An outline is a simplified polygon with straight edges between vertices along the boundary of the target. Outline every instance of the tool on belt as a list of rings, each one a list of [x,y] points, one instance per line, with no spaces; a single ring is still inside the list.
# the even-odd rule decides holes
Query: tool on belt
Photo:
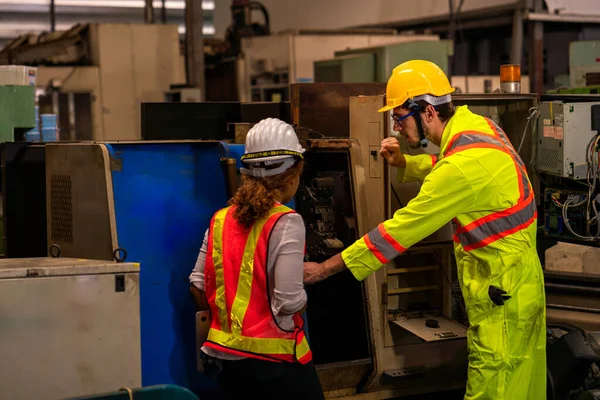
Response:
[[[199,372],[203,372],[208,375],[214,377],[221,372],[222,368],[221,361],[204,353],[201,349],[205,341],[207,340],[211,322],[210,311],[206,310],[207,311],[200,311],[196,313],[196,340],[197,362],[197,369]]]
[[[490,285],[488,291],[489,296],[492,302],[497,305],[500,306],[504,305],[505,301],[511,298],[511,296],[507,295],[505,290]]]

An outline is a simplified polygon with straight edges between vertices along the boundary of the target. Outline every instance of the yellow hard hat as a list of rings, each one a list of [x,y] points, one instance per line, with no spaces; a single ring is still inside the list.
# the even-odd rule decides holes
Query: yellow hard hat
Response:
[[[437,105],[447,103],[451,101],[450,94],[455,91],[442,69],[432,62],[423,60],[412,60],[403,63],[394,68],[391,76],[388,81],[386,89],[386,106],[378,110],[380,112],[386,112],[404,104],[407,100],[411,99],[414,101],[421,100],[425,100],[433,105]]]

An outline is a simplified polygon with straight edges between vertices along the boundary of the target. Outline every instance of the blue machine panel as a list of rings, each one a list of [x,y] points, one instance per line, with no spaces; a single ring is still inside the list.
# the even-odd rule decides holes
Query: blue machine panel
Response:
[[[227,204],[226,183],[220,164],[220,144],[216,142],[160,143],[139,142],[107,145],[111,156],[120,162],[120,168],[113,169],[112,175],[118,240],[119,246],[127,251],[129,259],[141,263],[140,286],[142,367],[142,381],[144,386],[160,384],[175,384],[197,391],[217,384],[196,371],[195,332],[195,309],[189,289],[189,277],[201,247],[204,233],[214,212]]]

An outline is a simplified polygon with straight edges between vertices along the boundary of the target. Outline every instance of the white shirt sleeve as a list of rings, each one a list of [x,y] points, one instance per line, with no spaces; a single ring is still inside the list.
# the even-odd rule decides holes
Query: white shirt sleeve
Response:
[[[299,214],[291,213],[281,217],[274,227],[269,242],[269,275],[273,277],[273,295],[271,301],[271,306],[275,316],[290,315],[302,309],[308,300],[304,289],[303,274],[305,242],[305,227],[303,219]]]
[[[204,270],[206,258],[207,249],[207,245],[209,230],[207,229],[204,236],[203,243],[198,256],[196,263],[192,272],[189,277],[190,283],[197,287],[200,290],[204,291]]]

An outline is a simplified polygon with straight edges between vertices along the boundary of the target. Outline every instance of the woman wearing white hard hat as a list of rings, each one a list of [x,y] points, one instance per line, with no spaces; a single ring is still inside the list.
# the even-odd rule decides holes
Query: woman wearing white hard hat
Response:
[[[304,322],[301,316],[307,301],[303,283],[303,264],[305,244],[305,227],[302,217],[284,205],[292,200],[298,188],[303,164],[304,149],[300,145],[293,127],[277,119],[269,118],[259,122],[248,132],[242,170],[242,184],[227,207],[217,212],[212,220],[196,265],[190,277],[192,291],[201,310],[210,310],[211,320],[207,339],[202,347],[208,365],[212,366],[227,399],[254,397],[262,399],[324,399],[304,329]]]

